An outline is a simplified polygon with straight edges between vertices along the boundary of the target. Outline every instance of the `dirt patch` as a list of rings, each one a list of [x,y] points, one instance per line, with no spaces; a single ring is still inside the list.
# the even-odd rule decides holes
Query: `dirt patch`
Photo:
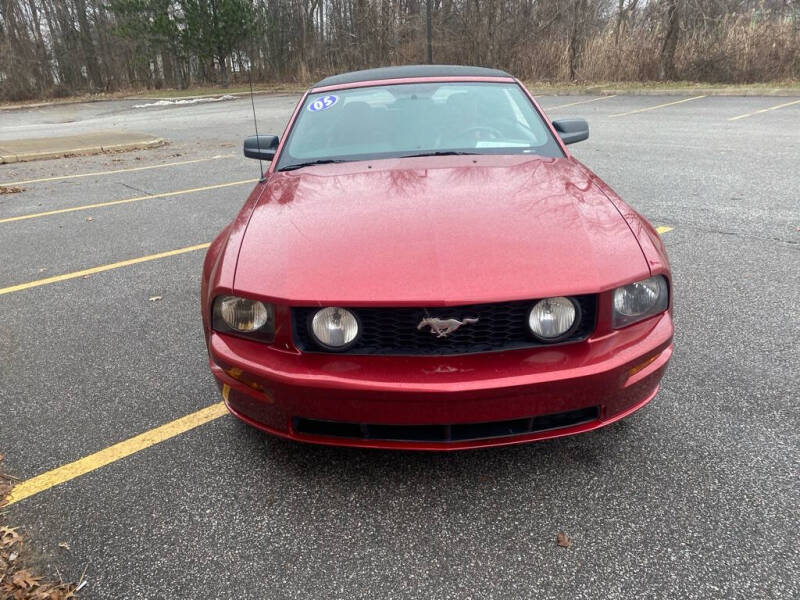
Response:
[[[63,600],[74,598],[78,585],[55,580],[41,575],[30,567],[31,556],[26,546],[21,528],[8,525],[5,509],[6,499],[16,479],[4,473],[2,463],[4,455],[0,454],[0,600]]]

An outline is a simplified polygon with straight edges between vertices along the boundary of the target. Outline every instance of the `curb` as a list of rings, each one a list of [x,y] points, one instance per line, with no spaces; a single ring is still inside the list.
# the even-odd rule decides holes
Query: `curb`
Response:
[[[163,138],[154,138],[138,142],[129,142],[125,143],[79,147],[56,151],[36,152],[32,152],[13,154],[0,154],[0,164],[10,164],[20,162],[71,157],[72,156],[83,156],[113,152],[121,152],[159,147],[168,144]]]

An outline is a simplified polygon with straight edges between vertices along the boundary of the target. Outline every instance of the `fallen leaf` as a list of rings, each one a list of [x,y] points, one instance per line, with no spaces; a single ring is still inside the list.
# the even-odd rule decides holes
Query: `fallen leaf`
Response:
[[[10,562],[14,562],[18,556],[18,553],[16,552],[11,552],[8,557],[8,561]]]
[[[0,527],[0,547],[9,547],[15,544],[21,540],[21,536],[17,532],[17,528],[12,528],[5,526]]]
[[[12,584],[21,589],[29,589],[37,585],[37,582],[40,578],[32,576],[27,570],[20,570],[13,575],[11,579]]]
[[[66,600],[75,597],[74,593],[70,586],[61,584],[56,586],[50,585],[43,586],[40,584],[35,590],[31,590],[28,595],[23,596],[23,598],[34,600]]]
[[[16,186],[0,186],[0,194],[10,194],[23,192],[25,188],[20,187]]]
[[[149,297],[149,299],[150,302],[154,302],[158,301],[162,299],[162,296],[153,296]]]
[[[58,544],[59,547],[66,550],[70,550],[70,547],[68,543],[66,542],[62,542]]]
[[[566,548],[570,547],[572,544],[572,540],[566,533],[560,532],[557,535],[557,542],[558,546]]]

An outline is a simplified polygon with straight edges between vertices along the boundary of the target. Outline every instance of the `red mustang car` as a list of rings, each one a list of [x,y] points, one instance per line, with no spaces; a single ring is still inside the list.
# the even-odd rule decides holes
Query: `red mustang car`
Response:
[[[665,249],[655,229],[568,152],[565,145],[588,138],[588,125],[581,119],[548,120],[530,93],[512,75],[493,69],[444,66],[408,66],[347,73],[322,80],[301,98],[282,137],[260,135],[245,140],[245,156],[273,161],[233,222],[211,244],[203,266],[202,309],[210,366],[232,414],[271,434],[305,442],[381,448],[447,450],[520,443],[589,431],[627,416],[653,399],[672,352],[671,276]]]

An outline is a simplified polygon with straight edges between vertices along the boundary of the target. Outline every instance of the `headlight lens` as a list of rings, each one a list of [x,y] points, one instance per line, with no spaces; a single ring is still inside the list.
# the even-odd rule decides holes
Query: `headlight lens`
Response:
[[[669,302],[669,292],[667,280],[664,276],[656,276],[618,288],[614,291],[613,304],[613,315],[612,322],[614,328],[620,328],[662,312],[667,309]]]
[[[573,301],[565,297],[555,297],[541,300],[534,305],[529,314],[529,327],[534,336],[543,341],[556,341],[569,333],[577,321],[578,309]]]
[[[234,296],[218,296],[215,300],[213,305],[212,326],[215,331],[241,334],[252,337],[271,340],[274,335],[274,306],[260,301]]]
[[[325,347],[335,349],[344,349],[353,343],[358,335],[359,329],[358,321],[354,313],[346,309],[337,307],[328,307],[320,310],[314,314],[311,323],[311,332],[318,343]]]

